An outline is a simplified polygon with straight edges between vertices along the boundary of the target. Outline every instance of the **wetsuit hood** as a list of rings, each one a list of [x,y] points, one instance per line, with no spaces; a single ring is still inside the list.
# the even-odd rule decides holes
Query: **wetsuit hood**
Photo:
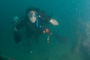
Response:
[[[25,13],[26,14],[27,14],[31,11],[35,11],[37,12],[41,11],[37,8],[31,7],[32,8],[28,8]]]

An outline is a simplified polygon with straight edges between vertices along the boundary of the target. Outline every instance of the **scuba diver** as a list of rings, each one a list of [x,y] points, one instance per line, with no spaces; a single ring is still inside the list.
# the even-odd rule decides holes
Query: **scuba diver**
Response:
[[[20,43],[21,41],[21,37],[19,33],[20,29],[23,29],[21,28],[25,27],[26,31],[27,38],[30,38],[33,34],[37,41],[38,41],[40,35],[47,33],[49,35],[53,35],[52,34],[48,28],[48,27],[45,26],[45,22],[46,24],[59,25],[57,21],[56,20],[51,18],[51,17],[46,15],[44,12],[37,8],[31,7],[32,8],[28,8],[25,13],[24,19],[18,24],[15,26],[14,37],[14,39],[16,43]],[[49,44],[49,37],[48,35],[48,39],[47,40]]]
[[[21,43],[21,40],[20,31],[23,27],[24,28],[28,39],[27,38],[28,44],[30,43],[28,42],[32,41],[30,39],[32,35],[33,35],[36,41],[38,42],[39,41],[39,37],[43,34],[47,34],[48,35],[47,38],[47,43],[49,43],[49,37],[52,36],[61,42],[66,42],[67,38],[64,37],[56,34],[52,33],[47,26],[44,25],[47,24],[52,24],[54,26],[58,26],[59,24],[56,20],[51,18],[51,16],[46,15],[45,12],[44,12],[37,8],[32,7],[27,9],[23,18],[23,20],[21,20],[21,22],[16,25],[14,29],[15,30],[14,33],[14,41],[17,43]],[[32,53],[32,51],[31,50],[28,52]],[[32,48],[29,46],[31,45],[27,45],[31,48],[30,49]]]
[[[67,42],[67,38],[61,35],[59,35],[52,33],[46,25],[49,24],[53,25],[54,26],[58,26],[59,24],[55,19],[51,18],[51,16],[46,15],[45,12],[44,12],[37,8],[31,7],[32,8],[28,8],[25,13],[25,15],[24,15],[22,20],[20,20],[20,22],[15,26],[14,31],[14,41],[17,43],[22,43],[22,41],[20,33],[21,29],[24,28],[25,33],[26,31],[27,40],[25,40],[29,42],[27,43],[30,45],[28,45],[30,48],[31,49],[31,44],[30,40],[31,42],[30,38],[33,36],[38,43],[39,41],[39,37],[43,34],[47,34],[48,35],[47,38],[47,43],[49,43],[50,39],[49,41],[50,36],[52,36],[57,40],[63,43],[63,42],[66,43]],[[30,50],[29,52],[32,53],[32,51]]]

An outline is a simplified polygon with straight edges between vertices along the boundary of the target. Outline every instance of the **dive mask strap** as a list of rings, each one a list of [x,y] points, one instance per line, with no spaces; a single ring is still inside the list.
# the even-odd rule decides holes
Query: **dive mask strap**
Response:
[[[36,17],[36,26],[37,28],[39,24],[38,23],[38,14]]]

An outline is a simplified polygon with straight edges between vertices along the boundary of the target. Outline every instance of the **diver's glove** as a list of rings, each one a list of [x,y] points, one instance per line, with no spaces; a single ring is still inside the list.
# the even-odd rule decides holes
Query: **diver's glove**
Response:
[[[50,19],[50,21],[49,22],[53,25],[59,25],[59,23],[54,19]]]
[[[21,42],[21,38],[20,34],[16,31],[14,33],[14,40],[16,43],[20,43]]]
[[[16,23],[19,19],[19,17],[18,16],[14,16],[13,19]]]
[[[19,18],[18,16],[14,16],[12,20],[12,23],[14,27],[18,24]]]

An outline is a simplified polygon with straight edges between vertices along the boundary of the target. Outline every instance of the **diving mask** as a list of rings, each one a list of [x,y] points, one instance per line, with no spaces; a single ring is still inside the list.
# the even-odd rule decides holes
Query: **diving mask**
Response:
[[[29,19],[32,23],[35,23],[37,19],[36,12],[37,11],[30,11],[28,15]]]

